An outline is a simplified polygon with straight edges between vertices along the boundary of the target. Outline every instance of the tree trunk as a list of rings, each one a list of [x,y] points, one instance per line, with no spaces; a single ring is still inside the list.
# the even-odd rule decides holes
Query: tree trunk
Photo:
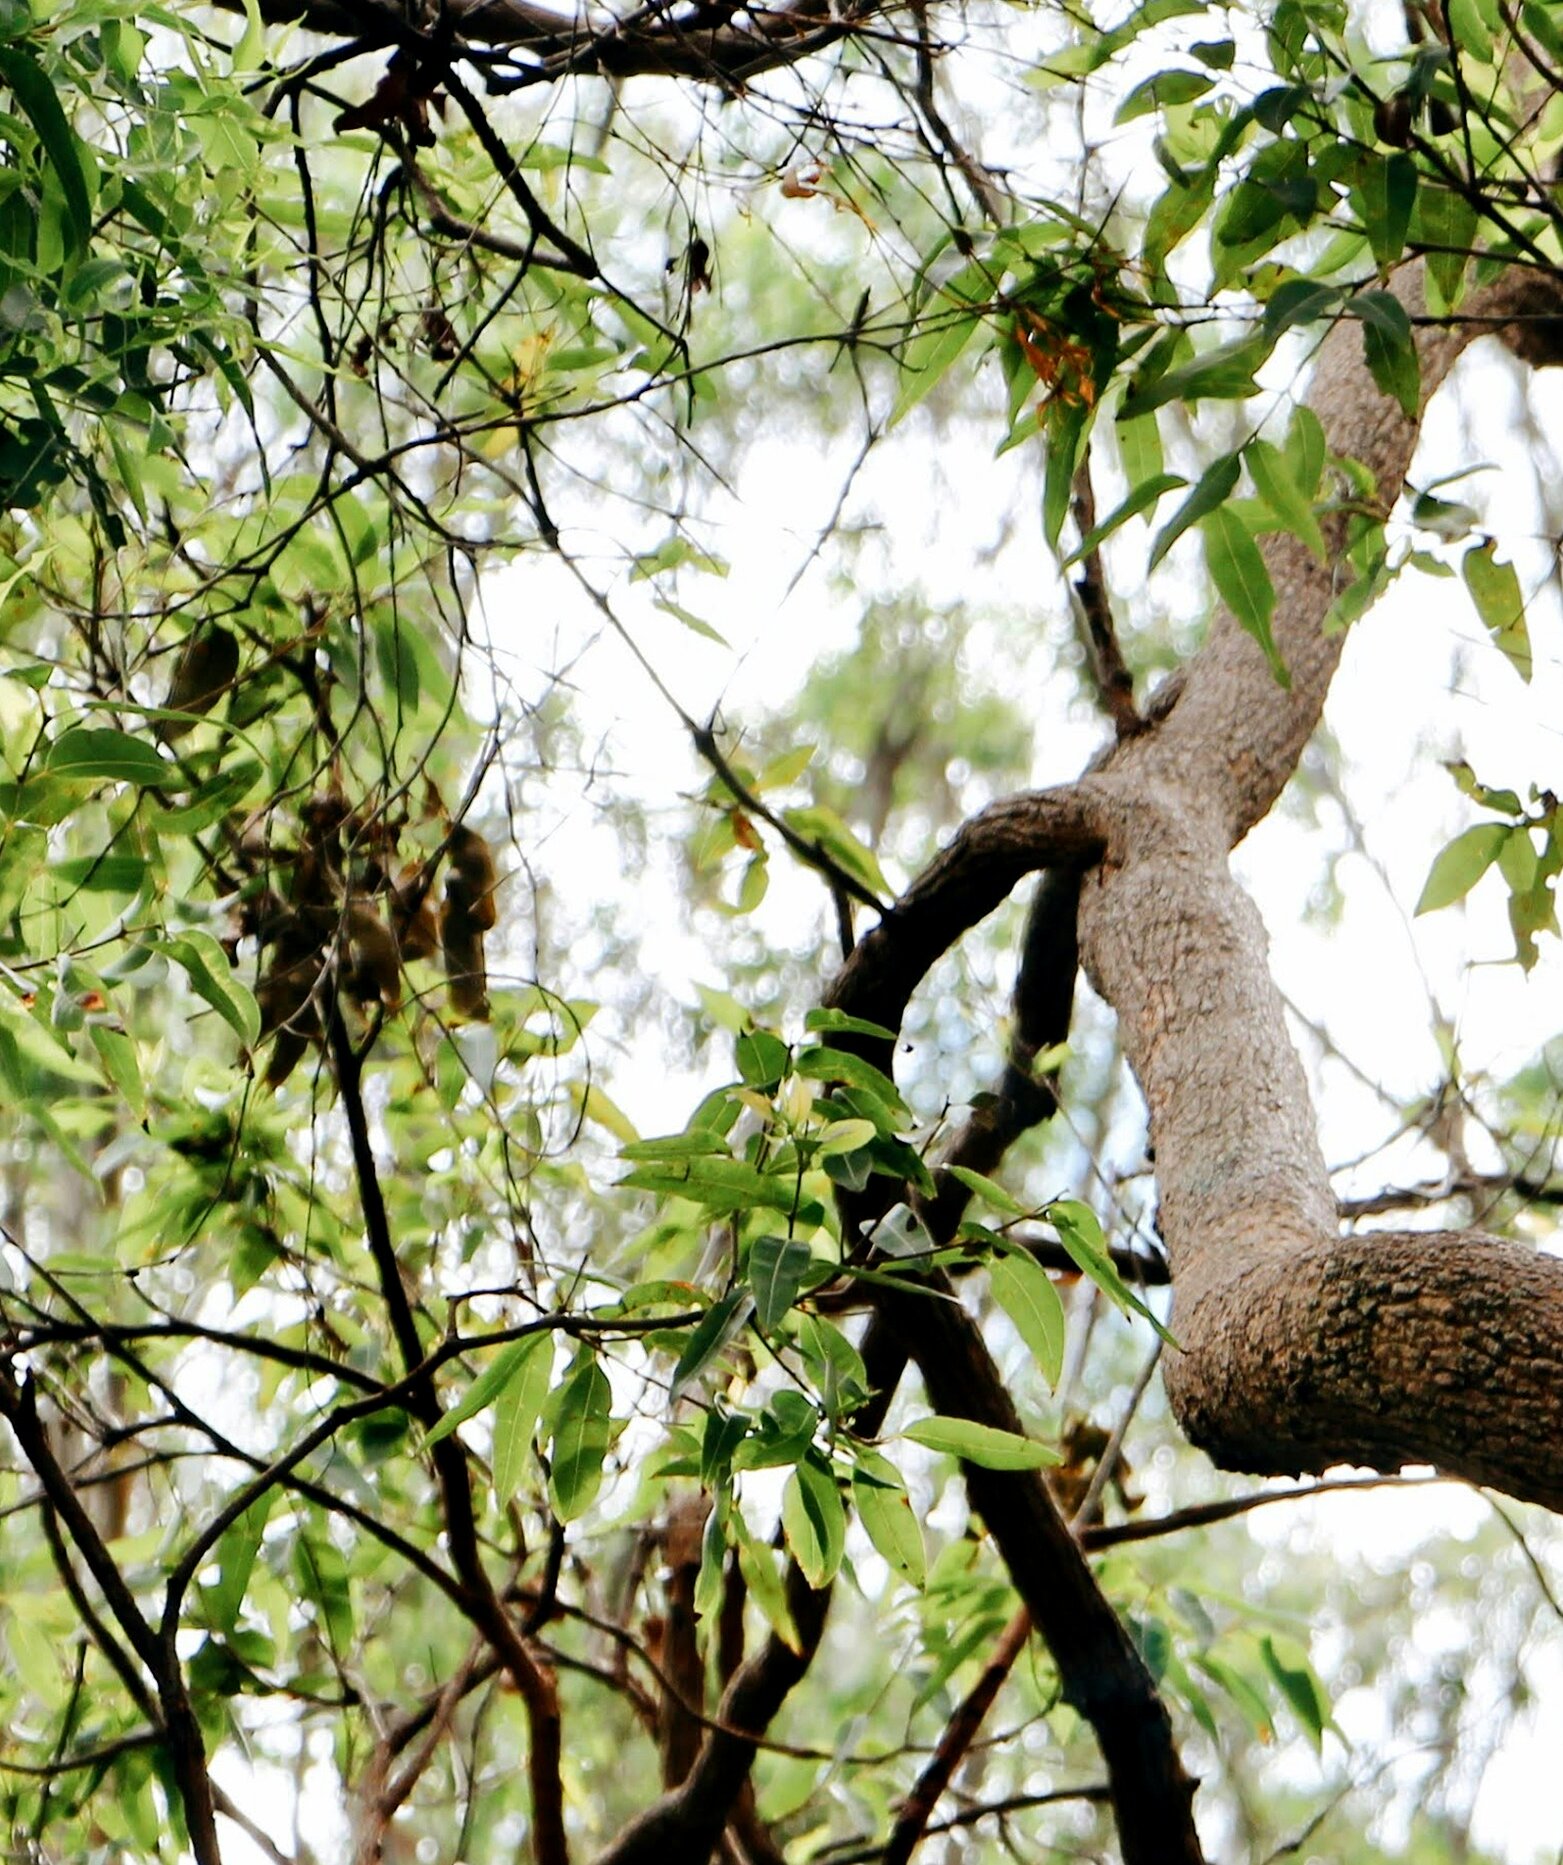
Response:
[[[1090,978],[1118,1015],[1125,1051],[1148,1101],[1164,1238],[1170,1255],[1178,1352],[1169,1355],[1164,1376],[1173,1408],[1188,1435],[1222,1465],[1260,1472],[1312,1472],[1343,1461],[1385,1470],[1420,1461],[1527,1498],[1563,1507],[1563,1262],[1474,1233],[1341,1236],[1301,1064],[1286,1031],[1257,910],[1229,873],[1227,853],[1278,797],[1319,717],[1342,643],[1321,627],[1336,594],[1343,521],[1337,517],[1324,563],[1287,537],[1265,549],[1278,597],[1275,635],[1293,684],[1283,691],[1255,643],[1223,613],[1161,724],[1123,746],[1083,786],[1107,847],[1081,892],[1081,954]],[[1322,345],[1311,398],[1335,454],[1369,466],[1386,512],[1403,486],[1419,427],[1376,390],[1361,360],[1361,332],[1343,320]],[[1557,282],[1511,272],[1467,301],[1460,326],[1428,326],[1419,333],[1424,398],[1434,393],[1467,343],[1494,326],[1529,361],[1552,361]],[[1421,312],[1420,270],[1408,267],[1393,286],[1414,316]]]

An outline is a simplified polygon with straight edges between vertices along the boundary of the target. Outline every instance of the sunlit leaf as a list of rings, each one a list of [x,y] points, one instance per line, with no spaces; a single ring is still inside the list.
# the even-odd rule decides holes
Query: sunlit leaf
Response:
[[[1065,1339],[1065,1320],[1062,1302],[1050,1277],[1036,1262],[1017,1254],[1004,1254],[990,1264],[989,1276],[995,1299],[1014,1324],[1050,1386],[1056,1386],[1062,1371]]]
[[[1036,1469],[1055,1465],[1063,1460],[1057,1451],[1030,1438],[961,1418],[935,1416],[919,1420],[906,1427],[902,1435],[930,1449],[985,1468],[1000,1470]]]
[[[1443,849],[1433,863],[1415,909],[1418,915],[1443,908],[1463,898],[1500,855],[1510,834],[1509,825],[1502,823],[1483,823],[1466,830]]]

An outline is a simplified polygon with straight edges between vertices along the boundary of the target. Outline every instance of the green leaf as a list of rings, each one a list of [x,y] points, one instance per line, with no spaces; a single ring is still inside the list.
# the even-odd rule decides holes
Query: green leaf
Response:
[[[234,975],[223,947],[209,934],[196,930],[169,939],[146,942],[183,968],[193,990],[225,1020],[247,1048],[253,1048],[259,1040],[261,1023],[260,1012],[253,993]]]
[[[50,864],[51,877],[68,888],[80,888],[88,891],[117,893],[128,896],[137,894],[152,872],[149,862],[140,856],[106,854],[70,858]]]
[[[1478,224],[1477,210],[1462,194],[1424,181],[1417,193],[1410,236],[1426,249],[1425,270],[1429,314],[1436,316],[1450,315],[1458,306]]]
[[[1164,471],[1164,458],[1158,419],[1155,413],[1136,418],[1119,418],[1115,428],[1118,443],[1121,468],[1129,485],[1135,486],[1158,477]]]
[[[1308,324],[1333,312],[1344,295],[1339,287],[1308,278],[1290,278],[1277,285],[1266,301],[1263,324],[1273,341],[1289,328]]]
[[[860,1519],[872,1545],[894,1571],[919,1588],[926,1577],[926,1553],[920,1525],[914,1513],[902,1479],[888,1459],[864,1446],[858,1451],[852,1477],[853,1499]]]
[[[345,1557],[323,1527],[317,1533],[299,1535],[294,1544],[294,1571],[303,1593],[316,1609],[316,1623],[327,1643],[340,1661],[353,1649],[355,1627],[350,1576]]]
[[[1522,0],[1521,15],[1526,33],[1545,53],[1554,66],[1563,64],[1563,27],[1553,19],[1548,6],[1541,0]]]
[[[683,1133],[632,1141],[622,1146],[619,1155],[622,1160],[633,1162],[668,1160],[683,1160],[714,1157],[726,1159],[731,1157],[727,1141],[722,1135],[708,1128],[698,1128]]]
[[[109,780],[142,786],[163,785],[178,774],[174,768],[160,757],[154,743],[113,728],[73,728],[63,733],[50,748],[45,767],[54,775],[70,778]]]
[[[971,1192],[984,1200],[996,1210],[1012,1217],[1024,1216],[1025,1208],[1008,1190],[996,1181],[972,1169],[959,1166],[951,1166],[943,1169]]]
[[[1483,823],[1466,830],[1443,849],[1434,861],[1415,909],[1417,915],[1440,909],[1461,900],[1501,854],[1510,832],[1510,826],[1502,823]]]
[[[1044,405],[1043,418],[1045,457],[1043,511],[1043,532],[1049,548],[1056,550],[1064,521],[1069,511],[1074,483],[1091,422],[1091,410],[1081,405],[1070,405],[1057,398]]]
[[[589,1507],[599,1488],[611,1431],[609,1383],[590,1347],[582,1349],[558,1394],[554,1413],[550,1471],[550,1495],[555,1515],[565,1524],[578,1518]]]
[[[1240,471],[1239,454],[1224,455],[1207,468],[1188,497],[1158,534],[1153,544],[1148,563],[1148,571],[1154,571],[1180,536],[1193,525],[1228,499],[1236,487]]]
[[[939,288],[931,307],[923,313],[925,323],[909,341],[902,355],[902,387],[888,423],[892,428],[923,399],[945,375],[984,323],[984,309],[993,296],[992,270],[986,263],[974,261]]]
[[[800,1199],[795,1174],[763,1174],[750,1165],[723,1155],[682,1159],[669,1159],[642,1164],[617,1182],[619,1186],[686,1198],[720,1214],[759,1208],[772,1209],[791,1214]]]
[[[1065,1315],[1058,1291],[1045,1270],[1030,1258],[1019,1254],[1005,1254],[990,1264],[990,1282],[996,1301],[1015,1326],[1050,1386],[1056,1386],[1062,1371],[1065,1340]]]
[[[1046,1220],[1054,1226],[1063,1247],[1084,1274],[1124,1311],[1137,1313],[1150,1324],[1163,1341],[1176,1348],[1178,1343],[1166,1327],[1124,1281],[1110,1258],[1100,1224],[1094,1212],[1078,1200],[1060,1199],[1052,1202],[1045,1209]]]
[[[1131,384],[1124,402],[1124,418],[1133,418],[1173,401],[1188,404],[1201,399],[1247,399],[1260,392],[1254,374],[1268,356],[1273,346],[1269,335],[1251,336],[1204,352],[1186,366],[1170,370],[1147,385],[1137,378]]]
[[[1022,1435],[959,1418],[932,1416],[907,1427],[902,1435],[936,1452],[952,1455],[968,1463],[995,1470],[1037,1469],[1058,1464],[1063,1460],[1057,1451]]]
[[[506,1344],[471,1384],[461,1399],[445,1413],[428,1432],[425,1442],[431,1446],[449,1435],[496,1400],[538,1355],[539,1346],[551,1346],[551,1334],[541,1333]],[[551,1365],[551,1355],[544,1364]]]
[[[691,1332],[673,1374],[670,1398],[675,1401],[743,1330],[755,1303],[746,1289],[734,1288],[715,1302]]]
[[[1467,550],[1462,562],[1462,577],[1483,622],[1498,647],[1525,683],[1531,680],[1533,660],[1525,613],[1525,601],[1513,563],[1497,560],[1495,541],[1489,538]]]
[[[1325,542],[1310,500],[1293,479],[1289,460],[1281,450],[1263,439],[1254,439],[1244,450],[1243,456],[1259,494],[1284,527],[1299,539],[1319,561],[1326,557]]]
[[[686,608],[666,596],[660,596],[654,599],[654,607],[678,621],[688,630],[725,648],[728,644],[724,636],[714,627]]]
[[[1405,247],[1419,184],[1415,160],[1403,150],[1388,155],[1366,154],[1357,172],[1355,200],[1374,258],[1382,272],[1398,262]]]
[[[265,1491],[223,1532],[214,1551],[218,1570],[218,1581],[205,1589],[205,1597],[211,1605],[218,1624],[226,1631],[232,1632],[238,1619],[257,1555],[261,1546],[266,1522],[280,1490],[273,1488]]]
[[[1185,106],[1210,92],[1215,80],[1207,74],[1178,70],[1168,70],[1156,74],[1135,86],[1119,106],[1114,117],[1114,125],[1118,126],[1148,114],[1171,107]]]
[[[809,1079],[844,1083],[849,1087],[863,1090],[885,1105],[901,1123],[911,1124],[911,1114],[889,1077],[859,1056],[833,1047],[821,1045],[802,1048],[794,1058],[794,1067],[799,1075]]]
[[[1392,292],[1376,291],[1359,292],[1345,302],[1344,311],[1362,320],[1365,361],[1379,389],[1396,398],[1408,419],[1416,419],[1420,405],[1420,366],[1408,313]]]
[[[123,1031],[98,1022],[89,1026],[90,1037],[104,1064],[108,1077],[123,1099],[133,1119],[140,1123],[146,1118],[147,1104],[136,1043]]]
[[[632,1145],[639,1139],[638,1130],[617,1105],[594,1083],[571,1082],[570,1087],[571,1097],[582,1119],[599,1125],[614,1138]]]
[[[804,1019],[805,1030],[816,1033],[857,1034],[893,1043],[897,1033],[880,1024],[865,1020],[831,1008],[815,1008],[807,1012]]]
[[[868,1146],[878,1137],[879,1130],[871,1120],[860,1118],[845,1118],[830,1123],[820,1131],[815,1141],[816,1157],[822,1160],[855,1153]]]
[[[1322,1686],[1305,1658],[1298,1654],[1289,1659],[1278,1651],[1272,1638],[1267,1635],[1260,1642],[1260,1652],[1266,1668],[1287,1703],[1302,1725],[1316,1751],[1321,1750],[1323,1734],[1330,1723],[1330,1706]]]
[[[1124,501],[1107,517],[1089,531],[1059,566],[1065,570],[1088,555],[1125,523],[1156,503],[1166,492],[1185,485],[1187,481],[1180,475],[1163,473],[1135,487]]]
[[[807,843],[811,843],[880,899],[888,897],[891,891],[872,852],[846,826],[834,811],[823,805],[783,810],[782,817],[787,825]]]
[[[750,1596],[777,1637],[792,1650],[802,1653],[802,1641],[786,1599],[786,1591],[772,1550],[757,1540],[744,1522],[740,1510],[735,1507],[729,1513],[728,1524],[736,1539],[739,1566]]]
[[[773,1235],[761,1235],[751,1246],[748,1267],[749,1282],[754,1296],[755,1311],[762,1329],[774,1329],[792,1308],[813,1260],[809,1245],[800,1239]]]
[[[745,1440],[749,1422],[745,1414],[729,1411],[720,1400],[707,1413],[701,1440],[700,1475],[703,1486],[715,1492],[726,1487],[732,1470],[734,1455]]]
[[[774,1089],[787,1072],[791,1057],[788,1045],[769,1031],[757,1029],[740,1035],[735,1046],[736,1061],[742,1080],[749,1086],[764,1090]]]
[[[1162,271],[1168,254],[1203,221],[1213,202],[1216,173],[1214,165],[1209,165],[1191,182],[1175,182],[1154,203],[1146,220],[1143,242],[1144,263],[1153,280]]]
[[[23,47],[14,41],[0,46],[0,81],[10,90],[32,126],[61,184],[72,247],[79,252],[86,249],[91,231],[92,214],[90,189],[80,147],[61,107],[53,81]]]
[[[742,1006],[728,992],[696,982],[694,986],[704,1012],[717,1026],[736,1036],[742,1033],[751,1026],[751,1019]]]
[[[650,579],[669,570],[684,568],[724,578],[729,574],[729,566],[724,560],[694,544],[689,538],[675,534],[655,549],[635,557],[629,580],[633,583]]]
[[[838,1571],[845,1548],[846,1517],[835,1477],[823,1459],[811,1452],[796,1466],[783,1493],[782,1522],[786,1542],[810,1586],[817,1589],[827,1585]]]
[[[1260,550],[1244,524],[1230,508],[1221,507],[1208,514],[1203,521],[1208,569],[1219,593],[1242,628],[1258,642],[1280,687],[1288,689],[1291,680],[1275,644],[1271,624],[1277,596]]]
[[[552,1334],[543,1332],[514,1343],[523,1350],[495,1400],[491,1472],[494,1497],[501,1507],[516,1493],[530,1457],[534,1435],[549,1392],[553,1367]]]
[[[1310,501],[1317,495],[1327,455],[1327,445],[1321,422],[1311,409],[1301,404],[1295,410],[1287,432],[1284,449],[1291,477],[1304,497]]]

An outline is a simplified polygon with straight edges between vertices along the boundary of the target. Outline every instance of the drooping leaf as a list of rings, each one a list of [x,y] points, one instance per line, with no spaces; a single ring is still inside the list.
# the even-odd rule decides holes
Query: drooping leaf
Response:
[[[72,245],[78,252],[86,249],[91,231],[92,211],[88,179],[83,166],[82,152],[59,101],[54,83],[21,42],[14,39],[0,46],[0,81],[10,90],[38,136],[41,145],[60,183]]]
[[[1385,289],[1359,292],[1346,301],[1345,310],[1362,321],[1365,360],[1377,386],[1398,401],[1408,419],[1416,419],[1420,404],[1420,366],[1408,312],[1395,295]]]
[[[1222,505],[1202,520],[1206,544],[1207,566],[1218,591],[1238,622],[1262,649],[1279,686],[1289,688],[1291,679],[1276,647],[1271,624],[1277,597],[1263,556],[1248,529],[1231,509]]]
[[[809,1245],[801,1239],[764,1234],[755,1240],[750,1250],[748,1273],[757,1318],[761,1327],[768,1330],[776,1327],[793,1306],[813,1261]]]
[[[1324,539],[1310,498],[1304,494],[1293,477],[1288,457],[1272,444],[1256,438],[1244,451],[1244,458],[1260,495],[1284,526],[1300,539],[1318,560],[1323,561],[1326,554]]]
[[[673,1374],[671,1397],[676,1400],[714,1361],[746,1325],[755,1303],[747,1289],[733,1288],[713,1304],[691,1333]]]
[[[802,1640],[787,1601],[785,1588],[772,1550],[756,1539],[742,1519],[741,1511],[735,1508],[730,1512],[729,1525],[735,1536],[740,1570],[751,1597],[778,1638],[792,1650],[802,1652]]]
[[[172,938],[147,942],[171,959],[185,971],[192,989],[222,1017],[246,1047],[253,1048],[260,1038],[261,1016],[254,994],[234,974],[225,951],[216,939],[204,931],[193,930]]]
[[[913,1585],[921,1587],[927,1572],[926,1554],[922,1532],[899,1473],[887,1458],[863,1446],[857,1454],[852,1477],[853,1500],[864,1529],[874,1547],[890,1566]]]
[[[1419,182],[1415,160],[1404,151],[1394,151],[1386,155],[1365,152],[1356,176],[1355,200],[1375,260],[1382,272],[1397,263],[1404,251]]]
[[[1075,1199],[1060,1199],[1048,1204],[1044,1214],[1057,1231],[1061,1244],[1085,1275],[1125,1312],[1137,1313],[1148,1322],[1168,1345],[1177,1347],[1176,1340],[1167,1328],[1125,1282],[1109,1256],[1099,1220],[1089,1207]]]
[[[995,1299],[1017,1329],[1050,1386],[1056,1386],[1062,1371],[1065,1340],[1065,1318],[1062,1302],[1051,1278],[1039,1264],[1021,1254],[1011,1253],[998,1257],[989,1267],[990,1282]]]
[[[502,1506],[516,1493],[530,1456],[535,1432],[549,1392],[553,1364],[552,1335],[541,1333],[515,1344],[530,1350],[520,1358],[494,1402],[493,1440],[491,1465],[493,1493]]]
[[[1513,563],[1497,560],[1495,541],[1489,538],[1467,550],[1462,561],[1462,577],[1483,622],[1498,647],[1525,683],[1531,680],[1533,662],[1523,594]]]
[[[985,262],[973,261],[938,289],[924,313],[924,323],[907,345],[902,360],[903,384],[888,424],[895,426],[936,386],[983,326],[984,308],[993,296],[992,268]]]
[[[825,1586],[837,1574],[845,1548],[846,1516],[834,1475],[824,1459],[811,1452],[798,1463],[783,1492],[782,1525],[787,1544],[809,1584],[816,1589]]]
[[[1087,556],[1124,524],[1157,503],[1164,494],[1188,483],[1180,475],[1164,473],[1134,487],[1130,494],[1108,517],[1092,528],[1062,562],[1061,567],[1065,569]]]
[[[1147,570],[1154,571],[1183,533],[1226,501],[1236,488],[1240,471],[1240,459],[1236,453],[1223,456],[1206,469],[1188,497],[1158,533],[1151,549]]]
[[[1281,1653],[1271,1636],[1267,1635],[1260,1640],[1260,1652],[1266,1668],[1293,1713],[1298,1719],[1316,1751],[1322,1748],[1323,1735],[1331,1720],[1328,1699],[1311,1666],[1301,1654]]]
[[[599,1490],[611,1433],[611,1388],[591,1348],[583,1348],[554,1401],[549,1494],[558,1520],[569,1523],[585,1512]]]

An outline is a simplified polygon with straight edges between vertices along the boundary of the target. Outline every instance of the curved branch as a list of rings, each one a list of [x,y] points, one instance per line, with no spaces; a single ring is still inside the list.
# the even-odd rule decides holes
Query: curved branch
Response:
[[[825,1003],[898,1032],[911,994],[934,964],[964,934],[996,909],[1024,876],[1041,868],[1079,868],[1098,858],[1105,841],[1104,823],[1097,809],[1091,778],[1078,784],[1001,799],[970,818],[856,948],[832,984]]]

